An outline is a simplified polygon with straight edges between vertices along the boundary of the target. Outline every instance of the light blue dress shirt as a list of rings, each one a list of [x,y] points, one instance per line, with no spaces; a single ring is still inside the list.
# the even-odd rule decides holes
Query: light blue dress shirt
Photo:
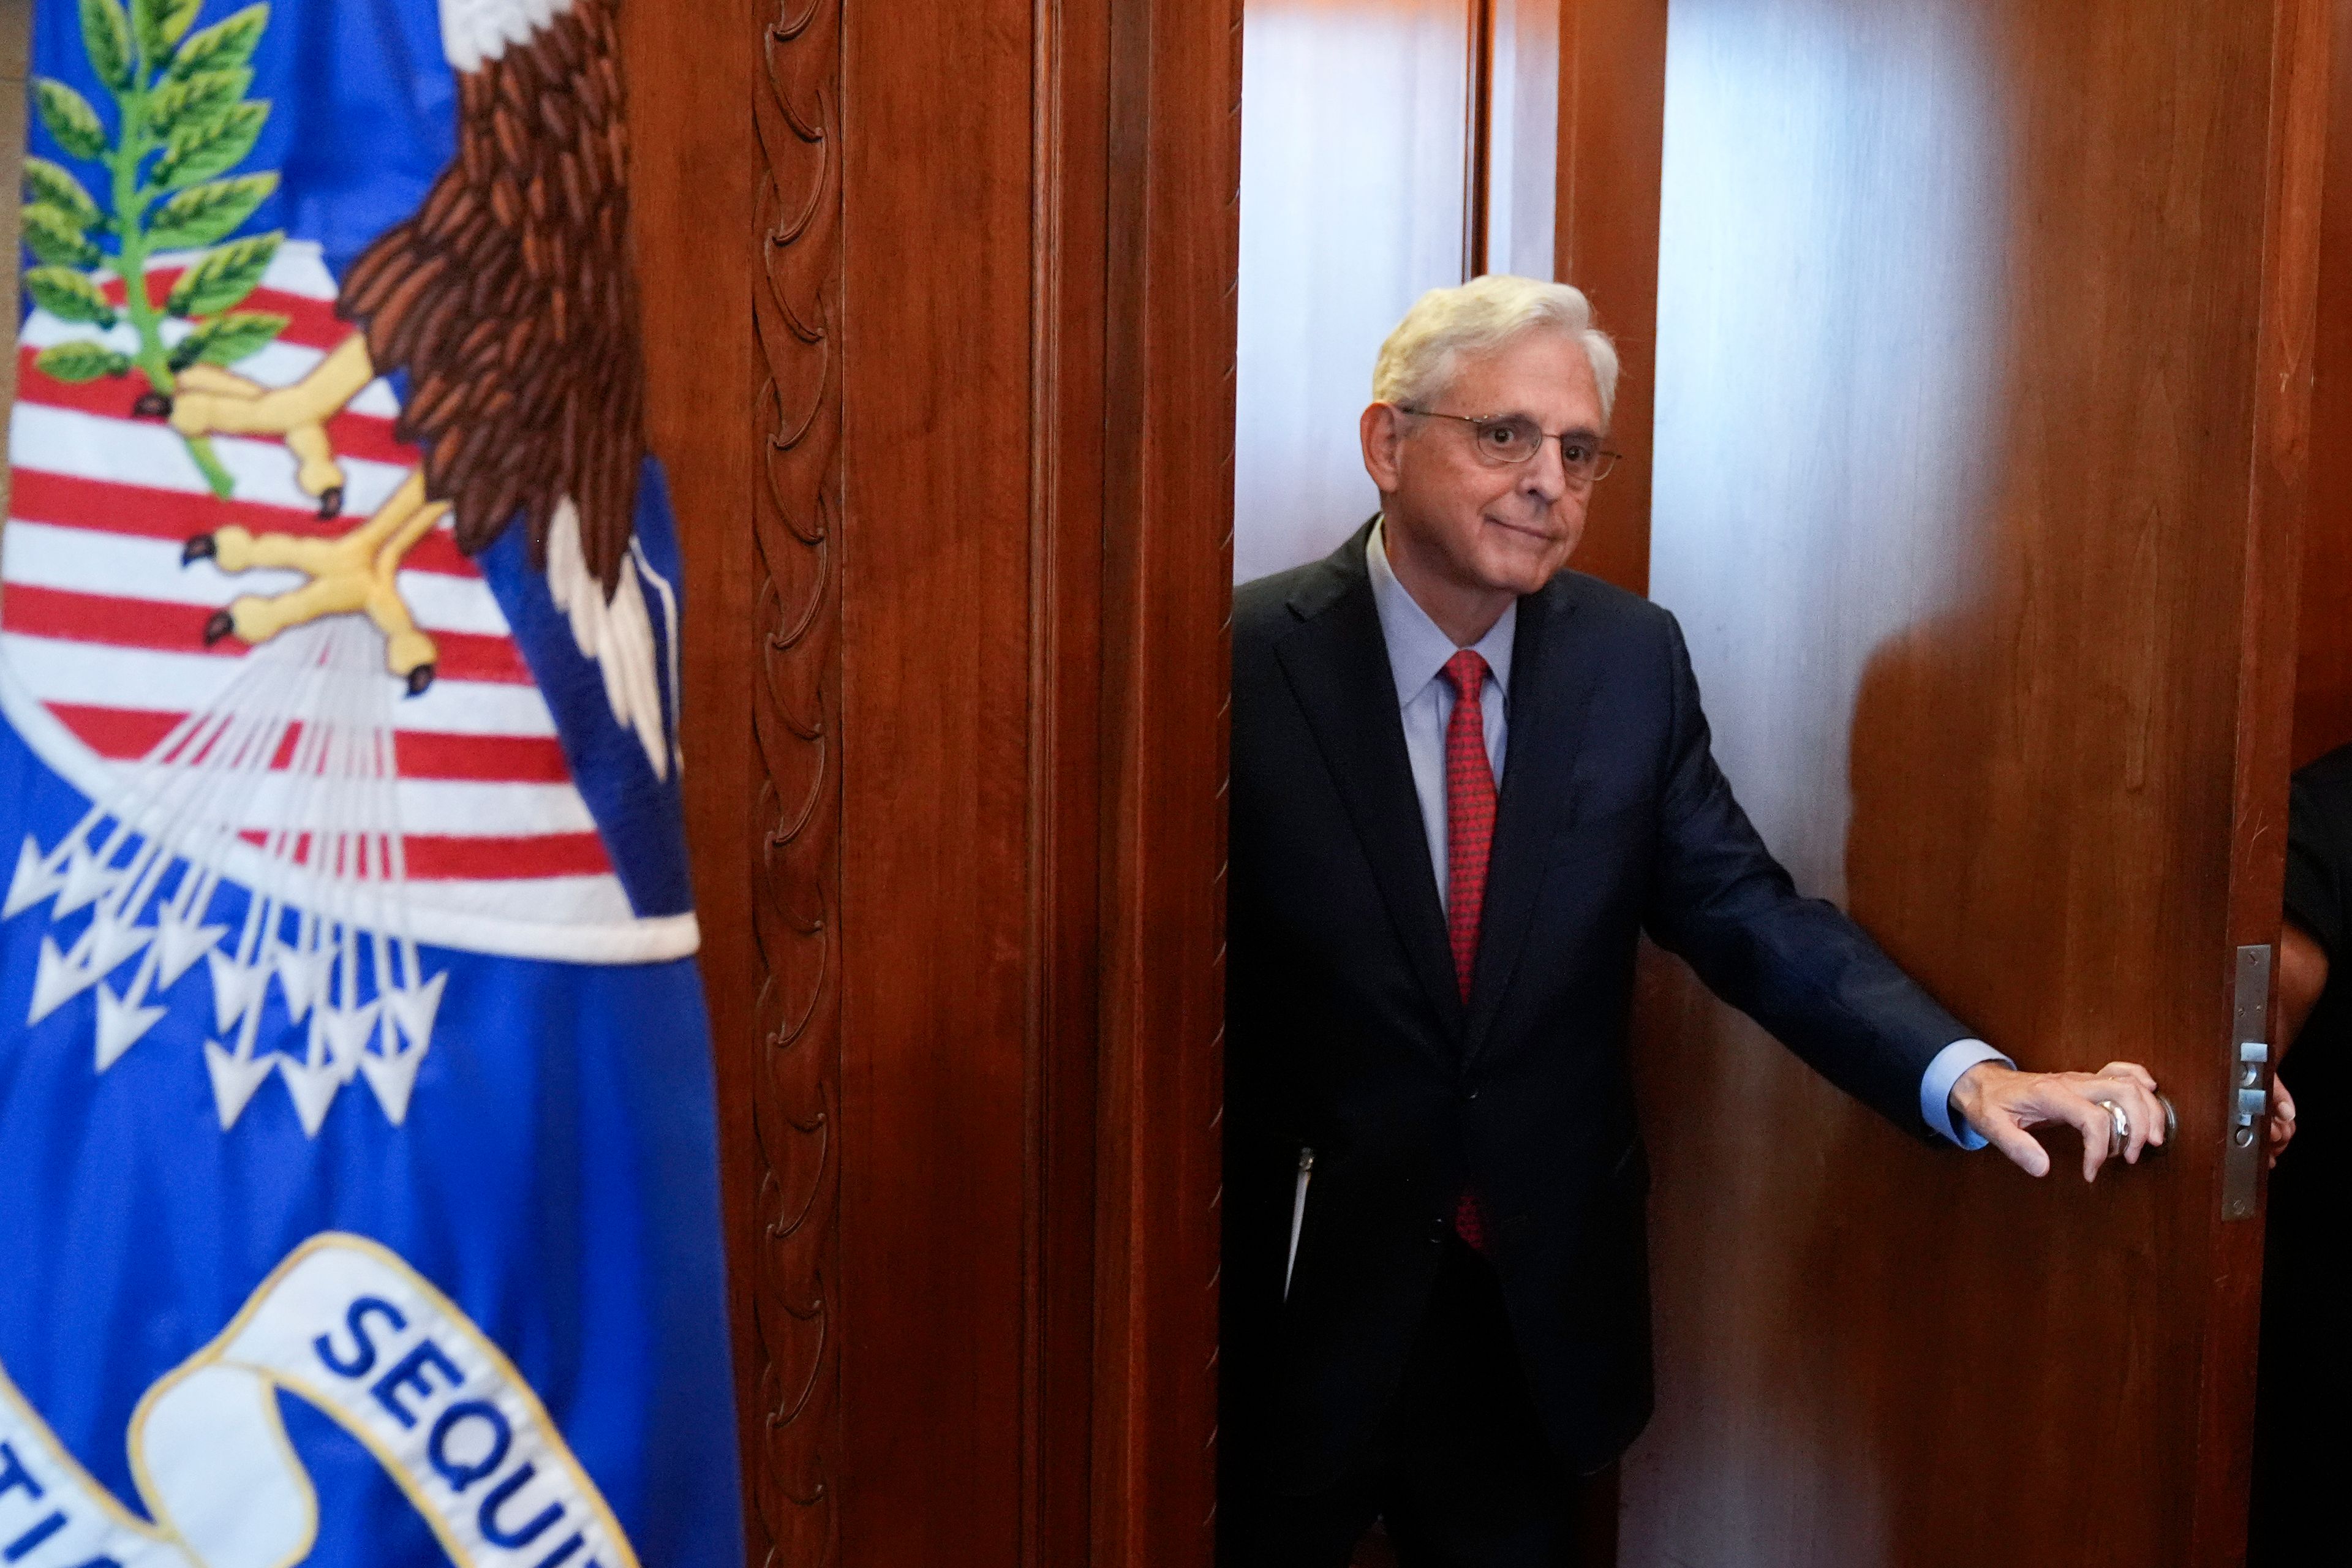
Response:
[[[1456,700],[1453,685],[1441,672],[1458,648],[1397,579],[1385,552],[1381,525],[1375,525],[1366,548],[1367,566],[1400,705],[1402,723],[1433,868],[1448,866],[1444,738]],[[1933,1058],[1920,1083],[1920,1110],[1929,1127],[1965,1149],[1983,1148],[1986,1140],[1952,1118],[1949,1099],[1953,1086],[1969,1068],[1987,1059],[2012,1065],[2010,1058],[1979,1039],[1956,1040]],[[1515,602],[1474,647],[1489,669],[1481,697],[1486,753],[1499,787],[1507,749],[1509,689],[1517,607]],[[1449,900],[1446,877],[1436,876],[1441,907]]]

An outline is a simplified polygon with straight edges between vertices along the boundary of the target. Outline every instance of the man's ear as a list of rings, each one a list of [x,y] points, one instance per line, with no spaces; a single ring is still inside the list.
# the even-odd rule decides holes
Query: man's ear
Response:
[[[1376,401],[1365,407],[1360,419],[1360,432],[1365,468],[1376,489],[1384,495],[1392,494],[1399,489],[1400,469],[1399,450],[1403,436],[1402,417],[1394,405]]]

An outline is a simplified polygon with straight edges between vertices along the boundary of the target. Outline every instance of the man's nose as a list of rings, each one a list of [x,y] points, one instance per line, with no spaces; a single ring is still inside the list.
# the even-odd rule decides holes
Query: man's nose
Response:
[[[1569,488],[1565,465],[1558,441],[1548,437],[1540,438],[1537,452],[1526,463],[1520,482],[1522,491],[1549,504],[1558,501]]]

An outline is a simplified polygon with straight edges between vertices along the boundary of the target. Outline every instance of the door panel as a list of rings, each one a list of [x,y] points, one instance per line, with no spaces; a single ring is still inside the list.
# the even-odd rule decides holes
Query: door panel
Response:
[[[1559,0],[1488,0],[1492,12],[1489,68],[1486,75],[1487,152],[1485,183],[1485,270],[1540,278],[1554,277],[1559,134],[1560,34],[1563,8]]]
[[[1996,1156],[1919,1146],[1843,1099],[1656,954],[1642,992],[1642,1076],[1657,1164],[1659,1415],[1624,1466],[1623,1563],[1644,1565],[2158,1564],[2228,1562],[2241,1548],[2260,1229],[2220,1218],[2234,947],[2275,939],[2291,649],[2282,637],[2306,416],[2321,43],[2316,5],[2105,0],[2059,6],[1971,0],[1675,0],[1667,53],[1651,592],[1684,620],[1729,777],[1804,888],[1842,900],[1971,1026],[2031,1068],[2147,1062],[2179,1105],[2179,1146],[2143,1168],[2034,1183]]]
[[[1465,172],[1469,158],[1471,7],[1462,0],[1248,0],[1244,5],[1244,98],[1235,454],[1234,575],[1242,582],[1328,553],[1379,505],[1362,466],[1356,429],[1380,342],[1422,290],[1463,280],[1465,259]]]

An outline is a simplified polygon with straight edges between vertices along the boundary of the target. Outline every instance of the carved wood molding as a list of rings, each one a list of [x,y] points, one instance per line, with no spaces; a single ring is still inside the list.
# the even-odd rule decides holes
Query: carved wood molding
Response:
[[[839,106],[841,0],[787,0],[762,27],[753,115],[761,152],[753,301],[758,376],[753,510],[759,579],[754,621],[761,679],[751,698],[756,756],[752,921],[760,969],[752,1123],[759,1164],[757,1250],[737,1260],[752,1270],[751,1339],[757,1363],[757,1447],[746,1474],[753,1559],[781,1568],[807,1568],[837,1561],[840,1450],[838,1280],[840,1018],[840,609],[838,552],[844,484],[839,315],[843,291]]]

